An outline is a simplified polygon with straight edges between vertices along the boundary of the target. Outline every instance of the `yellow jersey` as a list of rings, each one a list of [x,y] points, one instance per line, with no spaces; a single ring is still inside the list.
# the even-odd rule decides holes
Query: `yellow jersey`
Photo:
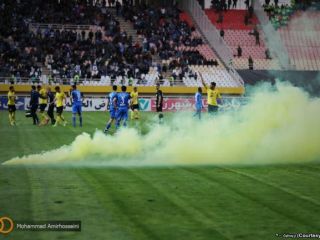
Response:
[[[137,105],[138,103],[138,92],[131,92],[130,96],[131,98],[132,103],[133,105]]]
[[[221,98],[221,96],[218,90],[217,89],[211,90],[212,89],[207,89],[207,104],[210,105],[215,106],[219,105],[217,103],[217,98]]]
[[[15,105],[15,92],[9,91],[8,94],[8,100],[7,105]]]
[[[47,93],[45,89],[41,89],[39,92],[39,93],[41,97],[39,99],[39,103],[42,104],[47,104],[47,97],[48,99]]]
[[[64,100],[65,98],[65,94],[62,92],[58,93],[58,91],[55,96],[56,100],[56,107],[62,107],[63,105]]]

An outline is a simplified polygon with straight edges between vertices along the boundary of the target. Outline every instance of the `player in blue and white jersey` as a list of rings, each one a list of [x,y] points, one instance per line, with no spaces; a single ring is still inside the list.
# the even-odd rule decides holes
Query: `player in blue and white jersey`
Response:
[[[201,119],[201,114],[203,105],[202,104],[202,88],[200,87],[199,86],[198,90],[195,95],[195,105],[196,111],[194,115],[194,116],[198,116],[199,119]]]
[[[76,127],[76,114],[78,114],[79,118],[80,127],[82,127],[82,95],[80,91],[78,90],[76,85],[73,85],[72,87],[71,94],[72,108],[72,112],[73,116],[72,117],[73,127]]]
[[[110,116],[110,118],[105,127],[104,132],[107,133],[110,128],[112,123],[116,120],[116,114],[117,108],[115,100],[117,99],[117,86],[115,85],[112,87],[113,91],[108,95],[107,100],[106,107],[107,105],[107,110],[109,110]]]
[[[117,105],[117,110],[116,119],[117,117],[116,124],[116,128],[119,128],[122,121],[123,121],[123,126],[125,126],[127,125],[128,115],[130,103],[129,104],[130,98],[131,98],[129,93],[126,92],[127,89],[126,86],[122,86],[121,88],[122,92],[117,94],[117,97],[116,101]]]

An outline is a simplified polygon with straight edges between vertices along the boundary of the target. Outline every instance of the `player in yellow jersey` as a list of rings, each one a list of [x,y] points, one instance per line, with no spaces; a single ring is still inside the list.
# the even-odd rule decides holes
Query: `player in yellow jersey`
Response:
[[[56,92],[54,102],[55,100],[57,112],[56,124],[55,122],[54,127],[55,127],[59,124],[66,126],[67,123],[64,118],[62,114],[63,113],[64,105],[64,104],[66,97],[64,93],[64,91],[63,93],[58,85],[57,87],[55,87]]]
[[[221,97],[220,93],[216,88],[216,84],[215,82],[211,82],[210,85],[210,87],[208,88],[204,81],[204,80],[201,74],[200,73],[201,80],[203,85],[207,91],[207,95],[208,113],[212,114],[218,111],[218,100],[221,101]]]
[[[10,125],[14,126],[15,124],[15,115],[16,107],[15,103],[16,99],[14,87],[12,86],[9,87],[8,98],[8,102],[7,102],[9,114],[9,121]]]
[[[135,120],[139,119],[139,103],[137,87],[134,87],[133,90],[130,95],[131,101],[131,111],[132,109],[131,115],[131,119],[137,119]]]
[[[47,125],[49,121],[49,119],[45,111],[46,108],[48,103],[48,97],[47,90],[43,88],[40,85],[36,88],[38,88],[39,96],[40,114],[40,122],[39,126],[43,125]]]

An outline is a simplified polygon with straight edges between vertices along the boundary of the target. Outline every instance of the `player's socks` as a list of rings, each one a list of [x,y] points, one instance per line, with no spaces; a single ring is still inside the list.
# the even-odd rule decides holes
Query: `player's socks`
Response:
[[[65,120],[63,116],[60,116],[61,120],[61,124],[64,126],[68,125],[67,124],[67,121]]]
[[[107,130],[109,130],[111,126],[111,123],[107,123],[106,127],[104,128]]]
[[[61,124],[62,121],[60,116],[57,116],[56,120],[55,125],[56,126],[60,124]]]
[[[45,117],[43,111],[40,115],[40,123],[44,122]]]
[[[111,122],[108,122],[106,125],[105,130],[104,128],[104,133],[108,132],[111,126]]]
[[[138,119],[138,111],[134,111],[133,114],[133,119]]]
[[[158,117],[159,117],[159,124],[162,124],[163,122],[163,114],[161,112]]]
[[[49,121],[49,119],[44,111],[41,116],[41,123],[43,123],[43,125],[47,125]]]
[[[79,117],[80,127],[82,127],[82,122],[83,124],[82,117],[82,116]]]
[[[135,112],[133,111],[131,111],[130,115],[132,121],[135,117]]]
[[[9,113],[9,123],[12,124],[12,115],[13,114]]]
[[[117,130],[120,126],[120,121],[116,121],[116,128]]]
[[[76,127],[76,116],[74,114],[72,118],[73,127]]]
[[[38,114],[35,114],[34,119],[34,125],[38,125],[39,123],[39,119],[37,115]]]

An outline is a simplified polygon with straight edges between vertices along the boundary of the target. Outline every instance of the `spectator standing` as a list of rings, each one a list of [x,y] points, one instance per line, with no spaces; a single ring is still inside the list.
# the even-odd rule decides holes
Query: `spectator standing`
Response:
[[[248,59],[248,63],[250,71],[251,70],[253,70],[253,67],[254,63],[252,58],[251,55],[250,55]]]
[[[117,0],[116,3],[116,15],[119,16],[120,15],[121,7],[121,3]]]
[[[245,0],[246,9],[249,9],[250,1],[249,0]]]
[[[272,59],[270,53],[269,49],[267,48],[265,52],[265,56],[267,60],[271,60]]]
[[[254,10],[253,5],[250,5],[249,9],[248,10],[250,20],[252,17],[253,19]]]
[[[246,13],[244,19],[244,24],[247,26],[249,23],[249,17],[248,13]]]
[[[236,8],[237,6],[237,1],[239,0],[233,0],[233,8]]]
[[[220,32],[220,37],[223,38],[224,38],[224,35],[225,33],[223,29],[221,29]]]
[[[260,47],[260,34],[258,30],[256,28],[255,30],[255,37],[256,45],[259,45]]]
[[[242,47],[241,49],[240,45],[238,45],[237,52],[237,57],[241,57],[242,55]]]

